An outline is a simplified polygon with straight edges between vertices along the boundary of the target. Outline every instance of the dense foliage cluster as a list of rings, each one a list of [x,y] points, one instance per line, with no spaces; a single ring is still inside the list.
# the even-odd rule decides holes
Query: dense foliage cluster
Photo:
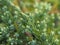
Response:
[[[59,24],[60,18],[60,13],[48,13],[51,11],[52,7],[53,6],[49,3],[45,2],[38,3],[35,3],[34,7],[35,9],[34,10],[36,11],[29,13],[31,12],[26,13],[22,13],[21,10],[18,9],[7,0],[1,0],[0,5],[0,45],[60,45],[60,27],[59,29],[60,23]]]

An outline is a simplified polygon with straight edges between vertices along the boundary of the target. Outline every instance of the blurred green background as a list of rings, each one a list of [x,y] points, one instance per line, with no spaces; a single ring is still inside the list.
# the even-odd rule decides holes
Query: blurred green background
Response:
[[[60,0],[0,0],[0,45],[60,45]]]

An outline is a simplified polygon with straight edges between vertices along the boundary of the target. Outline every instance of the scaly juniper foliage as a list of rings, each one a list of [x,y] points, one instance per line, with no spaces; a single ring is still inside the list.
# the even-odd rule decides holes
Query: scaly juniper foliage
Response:
[[[48,13],[51,11],[52,7],[53,6],[49,3],[45,2],[35,3],[34,5],[34,9],[35,11],[31,13],[30,12],[26,13],[21,12],[20,8],[19,10],[16,6],[14,6],[10,0],[0,0],[0,45],[60,45],[60,27],[59,29],[60,23],[59,24],[60,19],[60,13]],[[59,21],[56,22],[57,19]],[[57,27],[54,26],[58,25],[57,26]],[[57,24],[55,23],[59,23]]]

